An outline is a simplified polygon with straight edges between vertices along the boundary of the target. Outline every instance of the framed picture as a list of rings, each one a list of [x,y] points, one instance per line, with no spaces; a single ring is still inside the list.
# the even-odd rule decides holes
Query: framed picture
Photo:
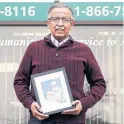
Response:
[[[74,108],[74,106],[72,106],[72,102],[73,100],[72,95],[69,84],[67,77],[65,68],[63,67],[61,68],[57,68],[59,69],[52,70],[45,72],[32,75],[31,74],[31,78],[35,93],[37,101],[42,108],[42,112],[45,114],[49,114],[47,115],[58,113],[68,109]]]

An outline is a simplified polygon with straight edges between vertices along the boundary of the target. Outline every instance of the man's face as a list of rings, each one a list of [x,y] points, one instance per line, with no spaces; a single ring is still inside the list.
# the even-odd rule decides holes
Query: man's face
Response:
[[[49,23],[47,23],[52,35],[58,40],[62,39],[68,36],[69,32],[70,31],[72,26],[74,25],[74,21],[71,20],[72,15],[71,11],[67,8],[55,8],[51,11],[50,16],[48,22]]]

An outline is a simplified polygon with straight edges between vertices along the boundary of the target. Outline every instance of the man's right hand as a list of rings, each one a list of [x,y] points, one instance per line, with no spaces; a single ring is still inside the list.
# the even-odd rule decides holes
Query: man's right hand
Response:
[[[31,105],[31,109],[33,116],[37,118],[39,120],[43,120],[49,117],[49,115],[43,114],[38,111],[41,111],[41,107],[39,106],[37,102],[33,102]]]

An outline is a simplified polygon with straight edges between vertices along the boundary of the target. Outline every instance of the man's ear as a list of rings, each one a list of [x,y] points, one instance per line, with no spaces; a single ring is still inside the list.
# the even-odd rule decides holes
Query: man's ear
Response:
[[[49,25],[50,22],[48,20],[47,23],[48,28],[50,28]]]
[[[75,21],[73,21],[75,20],[71,21],[71,25],[74,26],[75,25]]]

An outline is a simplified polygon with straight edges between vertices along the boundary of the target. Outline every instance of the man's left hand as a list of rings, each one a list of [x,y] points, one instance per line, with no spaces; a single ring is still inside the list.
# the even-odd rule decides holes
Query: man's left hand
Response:
[[[72,105],[75,105],[75,108],[68,110],[63,111],[62,114],[74,115],[78,115],[81,111],[82,110],[82,106],[80,100],[75,100],[77,101],[74,101],[73,100]]]

